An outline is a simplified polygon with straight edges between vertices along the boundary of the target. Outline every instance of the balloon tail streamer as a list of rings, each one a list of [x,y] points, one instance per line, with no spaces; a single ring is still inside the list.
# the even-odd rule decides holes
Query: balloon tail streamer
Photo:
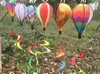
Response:
[[[2,18],[0,21],[1,21],[7,16],[8,12],[6,12],[6,13]]]

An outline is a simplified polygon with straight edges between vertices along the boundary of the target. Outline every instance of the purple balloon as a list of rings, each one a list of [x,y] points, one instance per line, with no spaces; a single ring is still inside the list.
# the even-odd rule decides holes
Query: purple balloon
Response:
[[[19,19],[22,23],[25,17],[25,13],[26,5],[21,3],[18,3],[15,7],[15,13],[18,19]]]

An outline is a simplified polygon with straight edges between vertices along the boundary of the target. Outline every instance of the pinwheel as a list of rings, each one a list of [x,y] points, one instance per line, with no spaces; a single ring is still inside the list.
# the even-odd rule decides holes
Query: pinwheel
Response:
[[[37,13],[36,12],[37,10],[35,6],[34,6],[31,5],[27,7],[25,11],[25,18],[26,16],[28,20],[31,24],[31,28],[33,31],[34,25],[34,21],[36,21],[37,17]]]
[[[62,64],[60,68],[56,70],[57,72],[65,68],[66,64],[65,61],[62,60]]]
[[[89,24],[93,16],[93,11],[91,7],[89,5],[85,4],[78,4],[74,9],[73,11],[72,18],[78,32],[78,37],[80,40],[81,36],[81,35],[86,26]]]
[[[21,3],[18,3],[15,7],[15,13],[17,17],[20,21],[21,27],[22,25],[23,21],[25,17],[25,13],[26,5]]]
[[[40,4],[37,9],[37,14],[43,26],[43,30],[45,31],[46,27],[52,16],[53,9],[51,5],[45,2],[45,3]]]
[[[6,5],[8,12],[12,18],[12,21],[14,21],[15,11],[15,1],[14,0],[10,0],[9,3],[8,1]]]
[[[71,58],[72,64],[77,67],[80,71],[77,73],[83,73],[84,74],[83,70],[77,65],[76,60],[78,58],[83,58],[85,56],[83,52],[82,53],[81,51],[79,56],[74,56],[76,57]]]
[[[72,15],[72,11],[69,5],[68,5],[64,3],[59,3],[56,9],[55,13],[55,17],[57,25],[59,32],[60,35],[62,31],[62,29],[64,25],[68,20],[71,16]]]

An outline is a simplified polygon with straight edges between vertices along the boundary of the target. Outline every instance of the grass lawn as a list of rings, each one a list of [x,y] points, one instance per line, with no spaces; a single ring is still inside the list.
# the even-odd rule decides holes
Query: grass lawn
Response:
[[[71,19],[64,25],[62,32],[61,36],[60,34],[59,36],[57,28],[55,21],[52,18],[48,24],[45,32],[44,33],[43,28],[39,20],[36,21],[35,26],[44,36],[50,43],[49,49],[50,48],[52,53],[40,56],[39,57],[39,66],[33,64],[34,68],[33,70],[30,70],[28,66],[27,68],[27,63],[31,55],[31,54],[27,52],[26,54],[24,53],[19,49],[15,47],[14,48],[14,43],[16,40],[16,38],[11,37],[9,34],[9,33],[12,28],[14,29],[14,33],[20,34],[24,36],[24,40],[22,44],[21,44],[24,49],[27,50],[28,46],[32,45],[33,43],[33,41],[35,41],[39,42],[40,37],[41,38],[37,32],[38,31],[32,30],[31,29],[31,25],[27,22],[26,18],[22,26],[21,27],[19,21],[15,18],[14,22],[11,21],[11,18],[8,14],[1,23],[0,21],[0,34],[2,38],[2,44],[3,56],[2,60],[3,66],[3,74],[9,73],[11,71],[15,71],[16,65],[17,67],[19,63],[20,65],[23,69],[22,72],[26,72],[29,74],[30,74],[34,71],[36,71],[36,68],[40,69],[40,74],[44,73],[42,72],[47,72],[50,74],[56,74],[55,71],[61,64],[59,61],[63,60],[66,61],[67,64],[65,69],[63,70],[61,70],[65,72],[65,74],[69,74],[75,70],[78,71],[78,69],[74,66],[71,63],[71,58],[77,55],[79,55],[79,51],[83,51],[86,57],[77,59],[77,63],[80,68],[86,73],[84,74],[100,74],[100,29],[97,31],[96,29],[97,27],[100,23],[100,21],[94,20],[92,20],[90,24],[86,27],[82,35],[82,38],[79,40],[77,36],[78,36],[78,34],[73,22]],[[64,46],[64,50],[66,50],[66,53],[64,57],[59,59],[58,60],[58,61],[53,61],[49,62],[50,59],[54,57],[57,51],[59,51],[60,50],[56,48],[57,44],[58,42]],[[4,15],[6,11],[2,10],[2,12],[0,9],[0,19]],[[49,59],[47,61],[43,60],[45,59]],[[34,61],[33,61],[34,63],[36,62]]]

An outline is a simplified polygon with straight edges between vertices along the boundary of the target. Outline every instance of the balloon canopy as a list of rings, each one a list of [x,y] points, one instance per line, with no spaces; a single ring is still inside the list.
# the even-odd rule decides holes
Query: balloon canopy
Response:
[[[68,20],[71,16],[72,15],[72,11],[69,5],[68,5],[64,3],[59,3],[56,9],[55,16],[56,21],[59,32],[60,35],[62,31],[62,29],[64,25]]]
[[[33,23],[33,22],[37,16],[37,12],[36,14],[37,8],[34,6],[31,5],[27,7],[25,11],[25,17],[27,17],[29,22],[32,23]]]
[[[12,22],[14,19],[13,18],[15,15],[15,1],[11,0],[9,2],[8,1],[6,6],[8,11],[8,12],[12,18]]]
[[[21,3],[18,3],[15,7],[15,13],[17,17],[20,21],[20,22],[22,26],[22,23],[25,17],[25,13],[26,5]]]
[[[51,5],[47,3],[43,3],[39,5],[37,9],[37,14],[41,22],[44,27],[43,29],[45,30],[48,22],[49,22],[52,16],[53,9]]]
[[[87,4],[79,4],[74,8],[72,16],[73,22],[74,22],[79,35],[78,34],[78,38],[81,38],[81,35],[84,29],[90,22],[93,16],[93,11],[91,7]]]

